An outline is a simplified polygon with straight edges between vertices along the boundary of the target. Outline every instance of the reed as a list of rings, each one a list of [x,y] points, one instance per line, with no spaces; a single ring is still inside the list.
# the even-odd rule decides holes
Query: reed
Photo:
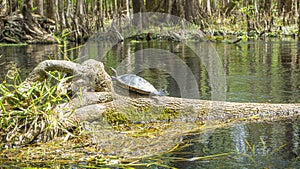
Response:
[[[48,73],[48,78],[41,82],[35,82],[29,86],[20,78],[19,71],[15,66],[7,74],[0,86],[0,141],[1,143],[0,148],[7,147],[11,147],[17,145],[23,145],[38,141],[46,141],[70,132],[68,128],[61,122],[58,112],[54,109],[58,105],[69,101],[70,99],[68,95],[59,93],[57,83],[66,80],[67,77],[63,74],[55,71]],[[76,126],[75,122],[73,126]]]

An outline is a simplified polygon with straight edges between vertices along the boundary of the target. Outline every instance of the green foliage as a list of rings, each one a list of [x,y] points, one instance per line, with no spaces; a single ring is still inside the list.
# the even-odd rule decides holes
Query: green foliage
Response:
[[[165,108],[163,111],[163,112],[160,117],[162,121],[163,120],[166,120],[175,119],[180,113],[177,111],[171,109]]]
[[[34,13],[37,9],[37,7],[33,7],[32,10]]]
[[[244,153],[239,152],[237,157],[242,156],[246,157],[255,167],[260,168],[268,168],[273,165],[274,155],[275,157],[277,152],[278,153],[283,150],[286,145],[282,145],[275,149],[271,150],[266,146],[266,142],[262,139],[264,138],[260,138],[261,144],[262,146],[261,151],[259,154],[258,151],[259,145],[251,145],[246,139],[245,141],[246,145],[246,149]]]
[[[255,13],[255,9],[253,5],[249,5],[247,6],[246,6],[240,9],[240,12],[251,17],[253,17]]]
[[[129,121],[127,117],[121,113],[113,111],[113,110],[109,111],[105,113],[105,118],[109,124],[114,125],[118,125],[128,123]]]
[[[49,78],[42,82],[38,82],[31,84],[22,81],[19,75],[17,68],[14,68],[8,72],[4,80],[0,85],[0,142],[6,142],[8,146],[16,144],[20,145],[34,141],[38,139],[45,141],[57,136],[61,133],[68,132],[64,125],[60,120],[58,113],[53,109],[59,104],[67,102],[70,98],[65,94],[62,95],[57,93],[57,87],[56,83],[66,78],[63,75],[57,72],[52,72],[48,73]]]

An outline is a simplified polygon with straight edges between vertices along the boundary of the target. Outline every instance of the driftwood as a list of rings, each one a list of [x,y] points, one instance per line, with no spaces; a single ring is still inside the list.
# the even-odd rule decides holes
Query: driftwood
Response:
[[[80,97],[77,97],[67,104],[62,106],[69,108],[67,111],[74,110],[74,118],[79,121],[94,121],[102,117],[102,113],[113,110],[116,111],[122,110],[123,113],[126,108],[134,109],[140,112],[140,110],[146,110],[151,112],[151,109],[156,110],[165,110],[174,112],[177,115],[167,120],[176,121],[203,121],[210,120],[225,121],[244,118],[255,117],[259,118],[298,115],[300,112],[300,104],[280,104],[258,103],[239,103],[201,100],[178,98],[163,96],[150,96],[133,95],[129,96],[117,94],[113,89],[113,84],[109,75],[105,72],[103,64],[95,60],[88,60],[81,64],[82,65],[68,61],[47,60],[40,63],[31,73],[26,80],[29,83],[46,78],[46,71],[56,70],[67,73],[74,76],[72,86],[72,90],[76,92],[80,87],[83,92]],[[158,119],[149,119],[139,119],[142,121],[154,121]],[[138,122],[136,118],[133,122]]]
[[[214,128],[215,124],[231,122],[231,121],[265,119],[290,116],[295,116],[300,114],[300,104],[279,104],[257,103],[237,103],[178,98],[163,96],[144,96],[131,93],[130,92],[120,93],[118,88],[114,87],[110,76],[105,72],[103,64],[95,60],[87,60],[81,64],[65,61],[48,60],[40,63],[31,73],[25,81],[30,86],[31,82],[42,80],[47,77],[46,71],[57,70],[72,75],[73,79],[70,86],[73,91],[73,98],[70,102],[56,106],[58,117],[62,123],[68,126],[68,121],[78,121],[86,132],[91,134],[90,140],[94,143],[101,149],[101,153],[117,155],[127,157],[138,157],[151,155],[165,151],[171,148],[177,144],[187,132],[198,130],[203,130],[202,125],[208,128]],[[121,124],[125,121],[125,131],[115,130],[110,125]],[[108,114],[119,118],[120,121],[115,121],[108,118]],[[153,130],[157,131],[152,134],[146,131]],[[137,136],[135,134],[146,133],[145,135]],[[76,93],[82,91],[79,95]]]
[[[112,91],[113,87],[112,86],[112,82],[109,75],[104,71],[104,65],[100,62],[93,60],[88,60],[80,64],[74,63],[69,61],[57,60],[47,60],[40,63],[29,75],[25,81],[25,83],[31,83],[37,81],[41,81],[48,77],[46,72],[51,71],[57,71],[68,74],[69,76],[73,76],[73,87],[79,88],[80,87],[84,88],[84,91],[105,92]]]

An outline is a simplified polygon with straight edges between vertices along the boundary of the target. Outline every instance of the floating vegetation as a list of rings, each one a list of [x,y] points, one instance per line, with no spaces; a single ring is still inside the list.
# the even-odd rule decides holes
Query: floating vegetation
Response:
[[[162,168],[175,168],[171,166],[173,162],[183,162],[211,160],[227,157],[231,157],[234,153],[227,153],[213,154],[201,157],[185,158],[175,157],[168,154],[174,151],[185,147],[185,145],[181,143],[176,144],[162,152],[155,155],[147,156],[137,156],[133,158],[128,158],[117,155],[104,155],[104,151],[100,149],[97,145],[86,142],[86,137],[77,137],[67,142],[63,141],[63,138],[59,138],[45,143],[37,143],[31,146],[12,149],[3,150],[0,156],[0,166],[3,165],[19,167],[39,167],[58,168],[66,167],[85,168],[143,168],[147,167]]]
[[[60,135],[68,133],[69,137],[71,134],[64,123],[68,122],[68,127],[72,126],[76,126],[76,124],[67,120],[62,119],[55,109],[56,106],[69,101],[70,99],[67,94],[61,94],[57,92],[57,86],[56,84],[62,80],[67,80],[64,75],[57,72],[51,72],[47,73],[48,77],[45,81],[32,83],[33,84],[24,83],[19,74],[18,69],[14,66],[7,74],[4,80],[0,85],[0,140],[1,144],[0,147],[10,147],[16,145],[25,145],[25,144],[37,141],[46,141],[54,138]]]

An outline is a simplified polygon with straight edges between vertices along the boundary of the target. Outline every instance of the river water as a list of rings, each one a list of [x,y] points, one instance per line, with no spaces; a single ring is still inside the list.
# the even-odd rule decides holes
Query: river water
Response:
[[[106,69],[113,67],[117,69],[119,74],[130,73],[138,74],[152,83],[156,88],[165,90],[169,96],[190,98],[239,102],[300,103],[300,43],[295,39],[280,39],[251,40],[237,44],[198,42],[185,43],[162,41],[135,41],[116,44],[102,44],[91,42],[79,49],[68,50],[52,45],[34,45],[15,47],[0,47],[0,78],[1,80],[12,66],[19,67],[23,79],[41,61],[49,58],[60,59],[72,58],[80,62],[92,58],[104,62]],[[299,158],[300,149],[299,134],[299,119],[266,122],[239,124],[189,136],[183,140],[184,147],[172,153],[164,154],[165,164],[175,167],[182,168],[273,168],[300,167]]]
[[[16,65],[24,78],[40,61],[50,58],[55,59],[76,59],[80,62],[90,58],[105,62],[106,68],[111,67],[117,68],[119,74],[130,73],[138,74],[148,80],[158,89],[162,89],[166,90],[169,96],[202,99],[222,100],[238,102],[259,102],[282,103],[293,103],[300,102],[300,66],[299,41],[288,39],[270,39],[245,42],[236,45],[223,43],[209,43],[205,42],[188,44],[164,41],[160,42],[139,42],[123,43],[117,44],[108,49],[109,45],[99,46],[99,44],[89,43],[81,48],[81,52],[77,49],[67,51],[65,55],[60,52],[65,50],[59,48],[55,45],[34,45],[15,47],[0,47],[0,78],[3,78],[12,65]]]

